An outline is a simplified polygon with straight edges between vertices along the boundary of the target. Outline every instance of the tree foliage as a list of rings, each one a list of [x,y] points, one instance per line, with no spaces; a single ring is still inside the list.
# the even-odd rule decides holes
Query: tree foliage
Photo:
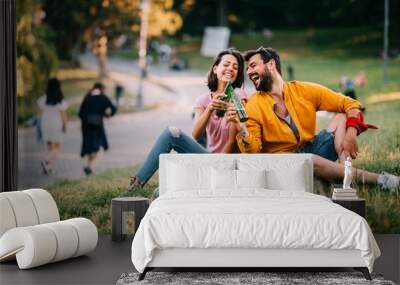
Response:
[[[265,28],[280,29],[298,29],[314,27],[330,27],[334,28],[345,27],[373,27],[376,29],[383,30],[384,13],[384,1],[366,0],[302,0],[304,1],[292,0],[271,1],[265,0],[237,0],[233,1],[217,0],[195,0],[184,15],[184,24],[181,31],[182,33],[202,35],[205,26],[214,26],[223,21],[219,20],[221,14],[219,11],[220,3],[225,1],[228,26],[235,32],[257,31]],[[400,32],[400,19],[399,15],[400,7],[400,0],[390,0],[390,36],[392,44],[396,45],[400,48],[400,39],[398,35]],[[177,6],[184,0],[177,1]]]
[[[17,88],[17,95],[26,98],[31,101],[35,99],[43,93],[47,81],[52,71],[56,68],[58,63],[55,51],[50,43],[51,32],[42,23],[42,19],[44,15],[41,9],[41,2],[38,0],[19,0],[17,3]]]
[[[100,36],[106,36],[110,44],[114,43],[122,35],[133,37],[137,37],[140,29],[140,12],[141,14],[140,0],[65,0],[61,1],[47,0],[43,0],[46,13],[46,22],[56,33],[55,43],[57,48],[58,53],[62,58],[69,59],[73,55],[73,51],[92,43]],[[173,35],[182,27],[182,19],[178,13],[174,11],[174,0],[152,0],[149,16],[149,37],[158,37],[164,34]]]

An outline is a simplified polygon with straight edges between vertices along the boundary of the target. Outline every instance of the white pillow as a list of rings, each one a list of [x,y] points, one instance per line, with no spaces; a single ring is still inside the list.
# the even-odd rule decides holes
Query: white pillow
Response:
[[[236,170],[217,169],[213,167],[211,171],[211,189],[214,190],[222,189],[227,190],[236,190]]]
[[[267,188],[267,171],[264,169],[260,170],[236,170],[236,175],[237,187],[238,189],[243,188]]]
[[[210,189],[211,185],[211,179],[210,175],[211,167],[204,167],[192,165],[188,166],[183,164],[169,163],[168,170],[169,175],[167,181],[167,187],[168,191],[181,191],[197,189]]]
[[[238,169],[243,170],[254,171],[262,169],[266,169],[266,174],[267,188],[273,190],[303,191],[306,191],[309,183],[307,176],[308,170],[306,163],[303,157],[299,156],[299,159],[278,156],[268,159],[238,159]]]
[[[213,161],[207,164],[207,161],[192,161],[185,159],[187,160],[182,159],[182,160],[169,161],[167,165],[167,171],[168,175],[166,183],[167,187],[167,191],[174,191],[197,190],[211,190],[211,177],[212,169],[217,169],[223,171],[229,171],[234,169],[236,164],[236,160],[225,160],[227,159]]]
[[[228,170],[212,168],[211,173],[211,186],[212,190],[228,190],[232,191],[235,190],[239,190],[243,188],[267,188],[266,177],[266,170]]]
[[[267,179],[268,183],[267,184],[269,189],[278,190],[297,191],[301,191],[306,192],[306,178],[302,167],[298,166],[299,167],[293,167],[287,172],[275,169],[267,171]],[[287,174],[290,172],[290,175]]]

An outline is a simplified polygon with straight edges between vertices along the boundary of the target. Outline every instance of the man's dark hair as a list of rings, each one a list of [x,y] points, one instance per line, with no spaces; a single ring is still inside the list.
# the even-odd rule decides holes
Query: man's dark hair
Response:
[[[244,61],[243,57],[240,52],[232,48],[229,48],[229,49],[221,51],[215,58],[208,75],[207,85],[209,89],[213,92],[217,90],[218,86],[218,81],[217,76],[213,71],[214,66],[218,65],[221,61],[223,56],[229,54],[233,56],[237,59],[238,63],[237,77],[236,80],[231,84],[235,88],[240,88],[242,85],[244,81]]]
[[[105,87],[105,85],[101,82],[95,82],[93,86],[93,89],[101,89],[99,90],[104,91]]]
[[[257,54],[260,54],[261,58],[262,58],[264,63],[266,63],[271,59],[275,60],[276,67],[280,75],[282,75],[280,58],[278,52],[272,48],[268,47],[269,48],[265,48],[261,46],[256,50],[250,50],[245,52],[244,57],[245,61],[248,62],[251,57]]]

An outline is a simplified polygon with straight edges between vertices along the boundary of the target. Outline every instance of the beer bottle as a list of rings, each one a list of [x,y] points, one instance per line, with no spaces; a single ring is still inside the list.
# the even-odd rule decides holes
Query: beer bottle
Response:
[[[218,98],[221,100],[225,102],[229,102],[231,99],[232,95],[234,95],[234,90],[232,86],[230,80],[225,87],[224,93],[225,95]],[[216,115],[219,117],[224,117],[226,110],[226,109],[222,110],[218,110],[216,111]]]
[[[231,101],[234,105],[240,122],[245,122],[248,120],[248,116],[245,110],[245,108],[242,102],[236,95],[237,94],[232,94]]]
[[[231,102],[233,103],[239,118],[239,122],[244,122],[248,120],[248,116],[245,110],[244,106],[241,101],[236,95],[234,92],[234,89],[231,82],[229,81],[225,88],[225,96],[218,98],[221,100],[227,102]],[[219,117],[223,117],[225,114],[226,110],[217,110],[216,115]]]

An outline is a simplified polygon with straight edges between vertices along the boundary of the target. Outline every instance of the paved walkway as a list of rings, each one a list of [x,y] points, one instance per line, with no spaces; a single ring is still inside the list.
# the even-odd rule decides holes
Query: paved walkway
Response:
[[[142,162],[156,139],[163,129],[170,124],[176,126],[189,133],[192,125],[191,114],[194,102],[198,96],[207,92],[205,82],[206,76],[205,72],[186,71],[182,72],[170,72],[167,67],[153,67],[149,69],[150,78],[144,83],[144,105],[162,104],[160,108],[154,110],[125,114],[121,114],[106,120],[105,125],[111,149],[103,155],[98,164],[97,173],[108,169],[131,166]],[[36,143],[35,128],[21,128],[18,133],[19,139],[19,189],[24,189],[30,187],[44,187],[62,179],[76,179],[84,176],[83,171],[84,160],[79,157],[81,141],[80,121],[71,121],[68,126],[68,131],[61,153],[57,162],[56,173],[52,176],[43,176],[39,161],[45,156],[45,145]],[[108,61],[109,76],[120,83],[133,94],[137,93],[138,79],[138,67],[136,63],[122,60],[112,59]],[[85,54],[81,59],[83,66],[90,69],[97,69],[95,58]]]

